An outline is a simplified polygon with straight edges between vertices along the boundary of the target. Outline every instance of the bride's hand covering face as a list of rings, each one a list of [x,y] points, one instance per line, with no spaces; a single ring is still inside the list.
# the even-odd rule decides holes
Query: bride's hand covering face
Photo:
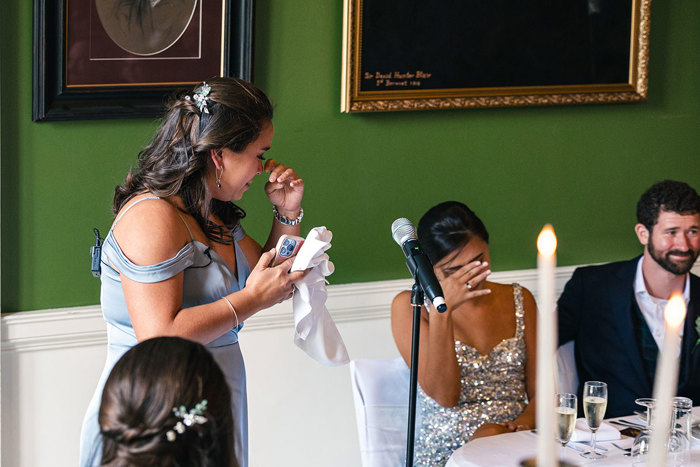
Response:
[[[486,279],[491,273],[489,266],[488,244],[479,238],[474,236],[465,246],[436,263],[434,270],[443,290],[449,310],[453,310],[469,300],[489,294],[491,290],[483,286]]]
[[[442,286],[448,308],[453,309],[458,307],[469,300],[485,295],[489,294],[491,290],[483,287],[483,282],[492,273],[487,262],[474,261],[459,268],[455,273],[445,276],[444,273],[438,272],[436,267],[436,274]]]

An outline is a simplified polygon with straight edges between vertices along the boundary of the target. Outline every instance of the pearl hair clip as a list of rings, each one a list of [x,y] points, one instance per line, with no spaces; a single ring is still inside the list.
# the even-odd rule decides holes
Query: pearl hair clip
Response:
[[[211,86],[204,81],[202,85],[194,94],[195,104],[201,113],[210,114],[207,106],[207,97],[211,90]]]
[[[174,415],[182,420],[177,422],[172,429],[166,432],[167,441],[174,442],[178,434],[183,434],[187,428],[195,424],[205,424],[208,420],[203,414],[207,407],[207,400],[205,399],[196,404],[194,408],[190,409],[189,411],[183,406],[173,408]]]

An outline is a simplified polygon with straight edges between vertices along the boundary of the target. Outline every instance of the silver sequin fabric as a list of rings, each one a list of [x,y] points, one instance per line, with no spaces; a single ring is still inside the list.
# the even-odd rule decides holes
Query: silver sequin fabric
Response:
[[[418,398],[420,422],[417,427],[414,466],[443,466],[454,451],[467,443],[477,428],[482,424],[512,421],[522,413],[527,404],[525,380],[526,349],[524,338],[524,329],[522,287],[513,283],[514,304],[516,319],[516,336],[500,341],[487,355],[482,355],[474,348],[455,340],[455,349],[461,372],[461,392],[458,404],[450,409],[439,405],[419,387]]]

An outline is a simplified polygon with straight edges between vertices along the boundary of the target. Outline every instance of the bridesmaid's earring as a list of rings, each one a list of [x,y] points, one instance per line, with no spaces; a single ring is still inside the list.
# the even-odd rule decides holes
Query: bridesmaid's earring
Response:
[[[217,168],[216,171],[216,178],[217,186],[220,191],[221,187],[221,177],[223,173],[223,169],[222,167],[221,172],[220,174]]]

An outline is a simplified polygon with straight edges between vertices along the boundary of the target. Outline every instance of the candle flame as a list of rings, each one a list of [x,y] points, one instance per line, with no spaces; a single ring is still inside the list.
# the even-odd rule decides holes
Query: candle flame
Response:
[[[553,256],[556,251],[557,243],[556,234],[555,236],[554,230],[551,224],[546,224],[541,231],[538,237],[537,242],[537,248],[540,255],[548,257]]]
[[[666,305],[664,315],[667,326],[675,327],[679,327],[686,315],[686,305],[681,292],[674,292]]]

